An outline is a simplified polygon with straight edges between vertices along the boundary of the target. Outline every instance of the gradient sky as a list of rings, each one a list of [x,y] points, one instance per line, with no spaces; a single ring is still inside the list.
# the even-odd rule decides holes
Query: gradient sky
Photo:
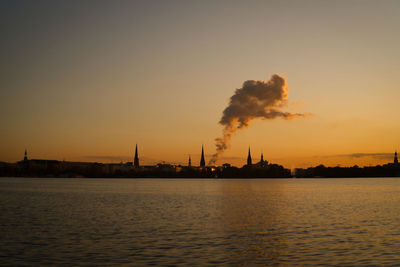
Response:
[[[357,164],[363,166],[391,161],[394,150],[400,148],[400,126],[398,122],[400,94],[400,1],[190,1],[4,1],[0,1],[0,93],[0,162],[22,160],[25,147],[31,158],[109,162],[132,161],[134,146],[137,142],[142,163],[170,162],[186,164],[189,153],[194,163],[199,160],[201,145],[205,146],[207,160],[215,151],[214,139],[220,136],[222,128],[218,123],[231,95],[247,79],[268,80],[272,74],[278,73],[286,77],[289,88],[289,111],[314,113],[311,117],[292,120],[253,120],[250,127],[237,132],[220,163],[228,162],[240,166],[245,163],[249,144],[256,160],[262,150],[265,159],[292,168],[319,164],[347,166]]]

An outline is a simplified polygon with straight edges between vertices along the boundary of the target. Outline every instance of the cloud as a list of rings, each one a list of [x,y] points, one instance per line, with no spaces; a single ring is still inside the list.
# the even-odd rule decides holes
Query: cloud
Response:
[[[371,157],[377,159],[391,159],[395,156],[394,155],[393,153],[352,153],[350,154],[346,154],[336,155],[339,156],[355,158]]]

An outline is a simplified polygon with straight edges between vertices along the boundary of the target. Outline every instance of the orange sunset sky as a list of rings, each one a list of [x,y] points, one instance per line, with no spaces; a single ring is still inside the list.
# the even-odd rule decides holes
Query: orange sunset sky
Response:
[[[179,1],[1,1],[0,6],[0,31],[2,38],[0,45],[0,161],[14,162],[22,159],[25,147],[30,158],[108,162],[132,161],[135,144],[139,145],[139,156],[142,164],[153,164],[162,161],[186,165],[189,153],[195,165],[199,160],[203,143],[207,162],[215,151],[215,139],[221,135],[222,126],[218,124],[232,94],[246,80],[268,80],[275,72],[286,78],[289,89],[287,112],[313,113],[308,117],[289,120],[253,120],[248,128],[237,131],[218,164],[227,162],[239,166],[245,163],[249,145],[256,161],[263,151],[265,160],[292,168],[324,164],[330,166],[375,165],[392,161],[394,151],[400,148],[400,127],[398,118],[400,113],[400,33],[400,1]]]

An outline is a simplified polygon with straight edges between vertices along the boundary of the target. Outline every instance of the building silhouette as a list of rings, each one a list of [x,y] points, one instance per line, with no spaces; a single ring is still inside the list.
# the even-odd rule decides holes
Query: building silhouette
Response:
[[[118,163],[111,163],[60,161],[56,160],[28,158],[27,149],[25,149],[23,159],[15,163],[0,162],[0,177],[95,177],[100,178],[115,177],[138,178],[284,178],[293,177],[291,171],[278,164],[273,164],[264,159],[262,151],[260,161],[252,163],[251,151],[250,146],[248,150],[247,164],[240,168],[231,165],[226,163],[221,166],[214,166],[206,167],[204,152],[204,145],[202,145],[200,167],[193,167],[190,153],[188,159],[188,167],[172,164],[160,163],[156,165],[139,165],[138,148],[136,143],[134,159],[134,162]],[[322,164],[315,167],[301,168],[297,168],[294,173],[295,177],[305,177],[309,178],[318,177],[328,177],[332,178],[347,177],[400,177],[400,164],[398,158],[397,151],[395,151],[393,160],[386,164],[373,166],[360,167],[356,165],[349,167],[326,167]]]
[[[139,164],[138,151],[137,145],[136,143],[135,153],[134,162],[134,166],[135,168],[139,168]]]
[[[247,161],[247,165],[250,166],[252,165],[252,160],[251,155],[250,148],[249,146]]]
[[[256,167],[260,167],[264,168],[268,166],[268,161],[264,160],[262,151],[261,153],[261,158],[259,162],[255,164]]]
[[[200,167],[205,167],[205,163],[204,152],[203,144],[202,146],[202,150],[201,154]]]

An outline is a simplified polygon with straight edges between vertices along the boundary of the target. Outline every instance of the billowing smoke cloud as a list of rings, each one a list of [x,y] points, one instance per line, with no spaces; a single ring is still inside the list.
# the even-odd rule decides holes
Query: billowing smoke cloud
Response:
[[[287,105],[288,93],[288,89],[285,78],[275,73],[267,82],[262,81],[248,80],[243,83],[242,87],[236,90],[234,95],[230,99],[228,107],[223,111],[223,115],[219,123],[224,127],[222,137],[215,139],[217,152],[213,156],[209,163],[210,165],[215,164],[218,158],[229,146],[232,135],[239,129],[248,127],[251,120],[258,118],[272,120],[272,119],[281,118],[288,120],[301,116],[305,114],[285,112],[280,109]]]

